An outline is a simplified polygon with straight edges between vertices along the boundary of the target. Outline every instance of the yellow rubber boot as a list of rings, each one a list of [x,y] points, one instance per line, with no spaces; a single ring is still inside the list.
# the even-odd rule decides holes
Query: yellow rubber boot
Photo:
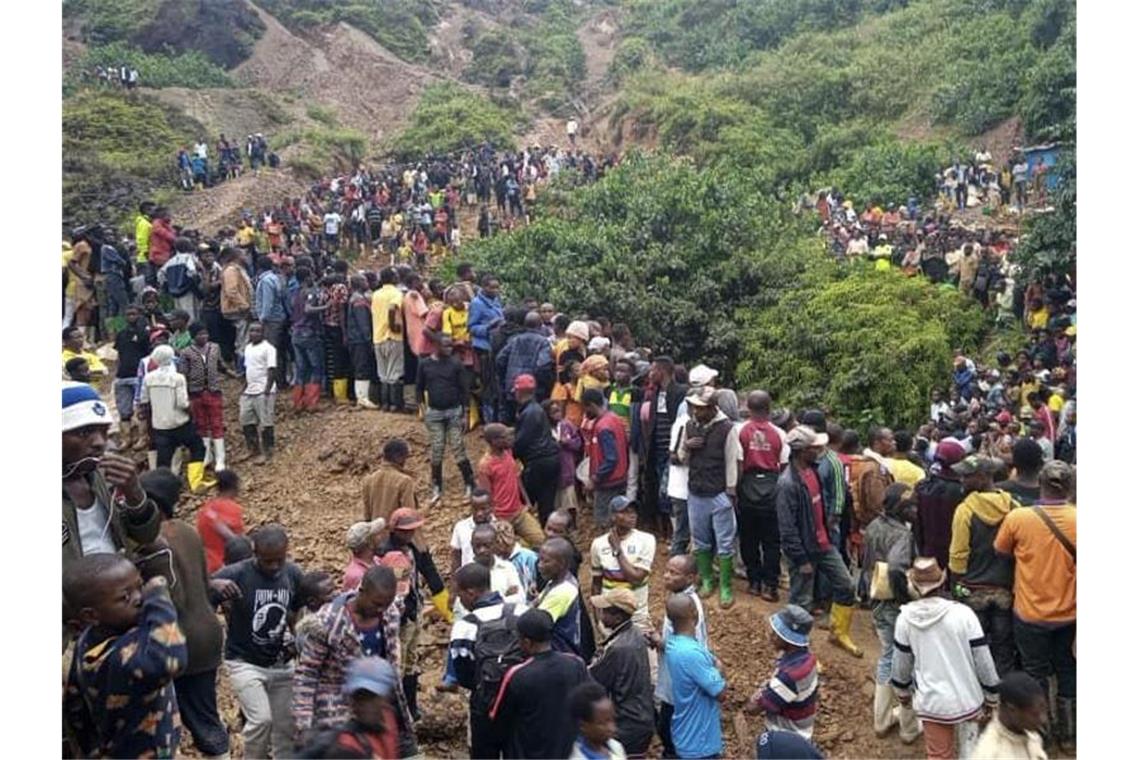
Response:
[[[863,654],[862,650],[856,645],[850,637],[850,629],[854,607],[833,603],[831,611],[831,630],[829,641],[855,657],[861,658]]]
[[[333,397],[337,404],[345,404],[349,403],[348,390],[349,379],[345,378],[334,378],[332,382]]]
[[[434,607],[440,614],[443,619],[450,625],[453,621],[453,614],[450,606],[449,591],[445,588],[430,598]]]
[[[216,486],[216,481],[212,479],[207,479],[205,472],[205,466],[203,462],[199,461],[197,462],[189,462],[187,465],[187,475],[190,486],[191,492],[197,494],[209,488]]]

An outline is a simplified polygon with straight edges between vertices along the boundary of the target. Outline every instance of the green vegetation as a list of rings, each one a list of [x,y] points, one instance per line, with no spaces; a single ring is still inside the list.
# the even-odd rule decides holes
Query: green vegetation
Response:
[[[787,283],[793,282],[819,244],[806,235],[796,219],[776,199],[748,191],[753,179],[741,170],[700,171],[689,162],[634,154],[599,182],[560,196],[565,204],[547,203],[542,218],[517,232],[480,241],[466,250],[477,266],[498,273],[508,285],[511,299],[532,296],[551,300],[568,313],[602,315],[628,323],[638,337],[687,361],[697,357],[725,371],[729,379],[745,347],[734,310],[764,309],[775,304]]]
[[[306,110],[306,115],[311,119],[329,128],[334,128],[338,126],[338,120],[334,110],[328,107],[322,106],[318,104],[310,104]]]
[[[287,26],[295,29],[345,22],[368,34],[400,58],[410,61],[426,61],[429,56],[427,33],[439,20],[438,4],[432,0],[349,0],[345,3],[334,0],[261,0],[260,5]]]
[[[203,2],[199,0],[64,0],[63,13],[65,24],[77,29],[87,44],[101,46],[119,42],[149,54],[162,54],[170,57],[196,51],[218,67],[231,68],[249,56],[257,39],[264,31],[264,25],[253,9],[243,2]],[[140,66],[140,74],[146,77]]]
[[[155,100],[144,96],[126,97],[123,93],[87,91],[65,101],[63,109],[63,203],[65,223],[101,220],[114,223],[126,217],[139,201],[159,186],[173,186],[175,179],[175,157],[179,148],[191,144],[195,135],[202,133],[202,126]]]
[[[1059,185],[1049,194],[1052,211],[1030,216],[1025,224],[1025,232],[1014,255],[1014,261],[1021,266],[1020,278],[1024,281],[1050,274],[1064,275],[1075,270],[1076,262],[1076,206],[1077,188],[1076,165],[1071,156],[1063,156],[1054,171],[1059,176]]]
[[[154,88],[171,87],[201,88],[232,87],[234,83],[224,69],[210,61],[205,55],[198,51],[176,53],[171,49],[156,54],[146,53],[123,42],[115,42],[90,48],[80,65],[87,77],[98,66],[117,68],[124,64],[138,68],[141,86]]]
[[[274,150],[280,151],[293,144],[303,143],[303,151],[289,159],[289,165],[294,171],[313,179],[326,176],[331,168],[337,171],[353,170],[365,159],[369,146],[367,137],[354,129],[334,127],[320,127],[312,129],[295,130],[273,138]]]
[[[501,148],[514,146],[514,134],[518,121],[518,114],[510,109],[452,83],[431,85],[424,90],[407,126],[388,146],[389,151],[400,160],[411,160],[429,153],[446,153],[474,146],[486,141]]]
[[[488,27],[475,23],[465,30],[466,43],[473,53],[472,61],[463,74],[467,81],[502,88],[509,87],[513,77],[525,77],[525,94],[549,111],[558,112],[566,105],[586,73],[585,54],[576,35],[579,14],[570,0],[531,0],[524,3],[518,12],[499,18],[499,25]]]
[[[954,291],[935,287],[923,279],[906,277],[898,269],[880,273],[865,261],[842,267],[826,262],[818,265],[798,286],[785,292],[775,307],[757,313],[740,309],[745,349],[737,374],[742,386],[770,389],[781,406],[794,408],[823,407],[847,423],[867,427],[871,422],[914,425],[921,423],[931,387],[943,387],[950,370],[953,349],[977,350],[984,332],[984,316],[976,304]]]

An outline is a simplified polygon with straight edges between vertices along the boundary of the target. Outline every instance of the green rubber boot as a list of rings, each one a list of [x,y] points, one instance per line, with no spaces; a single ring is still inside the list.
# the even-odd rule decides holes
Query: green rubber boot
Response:
[[[720,572],[719,577],[720,607],[723,609],[729,609],[734,603],[732,587],[732,581],[734,573],[734,569],[733,556],[719,556],[719,564]]]
[[[712,595],[714,589],[712,551],[708,550],[697,550],[695,554],[700,580],[700,585],[698,591],[699,598],[707,598]]]

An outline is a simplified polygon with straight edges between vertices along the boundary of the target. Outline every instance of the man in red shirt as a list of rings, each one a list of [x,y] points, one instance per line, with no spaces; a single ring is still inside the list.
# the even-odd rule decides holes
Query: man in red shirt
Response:
[[[490,450],[481,458],[477,468],[478,485],[491,494],[493,513],[496,520],[510,523],[518,536],[532,548],[537,549],[545,539],[545,535],[536,518],[530,513],[524,500],[518,464],[512,453],[513,437],[511,430],[504,425],[492,422],[484,427],[483,437]]]
[[[589,480],[585,488],[594,494],[594,521],[597,529],[606,530],[610,527],[611,517],[610,502],[617,496],[626,494],[629,462],[627,433],[621,418],[606,408],[605,397],[600,389],[592,388],[583,392],[582,401],[587,423],[582,427],[590,465]]]
[[[815,465],[829,441],[829,436],[802,425],[793,429],[786,438],[791,451],[790,464],[777,480],[776,501],[781,547],[791,566],[789,602],[804,607],[811,604],[815,572],[822,573],[828,581],[833,593],[830,640],[854,656],[861,657],[862,653],[849,636],[854,604],[854,582],[836,547],[830,542],[824,508],[821,482]]]
[[[225,543],[234,537],[244,534],[243,508],[237,501],[240,488],[240,480],[235,471],[223,469],[216,472],[217,488],[217,495],[202,506],[197,516],[197,529],[205,549],[207,572],[212,574],[224,565]]]
[[[737,489],[741,554],[748,573],[749,593],[773,602],[778,601],[778,580],[780,569],[780,541],[776,505],[776,484],[781,469],[788,461],[789,452],[785,441],[786,433],[769,421],[771,399],[767,391],[758,390],[750,392],[747,398],[750,420],[738,431],[742,461]]]

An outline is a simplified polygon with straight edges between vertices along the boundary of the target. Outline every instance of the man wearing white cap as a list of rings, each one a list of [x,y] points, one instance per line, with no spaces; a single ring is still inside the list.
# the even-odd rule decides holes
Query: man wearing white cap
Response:
[[[95,389],[88,384],[69,382],[63,384],[62,395],[63,514],[62,527],[62,557],[64,572],[70,563],[82,556],[99,553],[116,553],[122,550],[134,551],[140,545],[156,541],[161,527],[161,516],[154,502],[147,497],[139,481],[134,464],[128,459],[106,451],[108,433],[112,420],[110,411]]]
[[[379,564],[379,558],[375,555],[387,522],[382,518],[378,518],[370,522],[356,522],[347,531],[346,544],[353,557],[343,572],[342,591],[352,591],[358,587],[365,572],[370,568]]]

